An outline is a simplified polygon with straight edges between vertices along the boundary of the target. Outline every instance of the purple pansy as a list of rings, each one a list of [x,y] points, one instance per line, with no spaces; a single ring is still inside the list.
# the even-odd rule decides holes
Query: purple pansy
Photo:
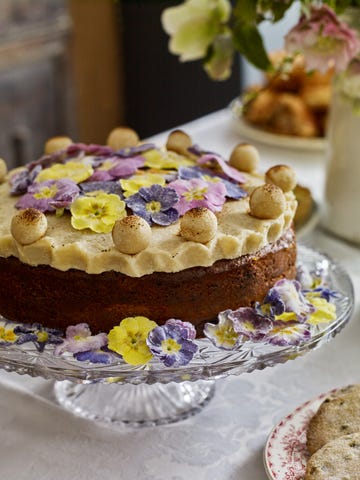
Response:
[[[179,214],[175,207],[179,198],[175,190],[176,189],[163,187],[157,184],[140,188],[139,192],[127,198],[126,201],[127,206],[133,211],[133,213],[145,219],[150,224],[154,223],[162,226],[166,226],[171,224],[178,220]]]
[[[209,164],[213,166],[220,167],[221,171],[229,178],[239,183],[246,183],[246,178],[240,171],[233,167],[228,164],[220,155],[210,153],[202,156],[197,161],[200,165]]]
[[[228,318],[233,321],[233,327],[235,332],[255,342],[262,341],[269,331],[271,330],[273,323],[271,319],[258,313],[254,308],[246,307],[242,307],[228,313]]]
[[[66,332],[66,336],[63,342],[55,348],[55,354],[60,355],[65,352],[76,354],[80,352],[87,352],[93,350],[98,350],[107,345],[108,340],[106,333],[100,333],[96,335],[92,335],[89,326],[85,323],[81,323],[76,325],[67,327]]]
[[[67,157],[72,157],[77,156],[81,154],[85,155],[107,157],[113,155],[115,151],[111,147],[94,144],[75,143],[67,147],[66,151]]]
[[[156,149],[156,148],[155,144],[151,143],[143,143],[145,144],[138,145],[134,147],[126,147],[121,149],[114,152],[114,155],[121,158],[128,158],[138,156],[138,155],[147,151]]]
[[[47,344],[53,344],[58,345],[63,342],[63,332],[56,329],[46,328],[39,324],[36,323],[32,325],[19,325],[14,328],[14,332],[18,337],[15,342],[17,345],[21,345],[30,342],[34,344],[36,348],[39,352],[43,352]]]
[[[88,361],[92,363],[110,364],[111,363],[112,357],[111,353],[104,351],[100,349],[96,349],[98,350],[93,350],[83,351],[76,353],[74,353],[74,358],[79,361]]]
[[[277,321],[273,323],[273,328],[267,333],[266,338],[267,342],[274,345],[279,346],[298,345],[302,342],[306,341],[311,338],[311,333],[309,325],[305,323],[291,322],[285,322]]]
[[[286,312],[293,312],[299,322],[303,322],[307,319],[309,315],[315,311],[315,307],[308,302],[301,290],[301,286],[299,282],[295,280],[281,279],[268,292],[261,307],[261,310],[266,312],[268,309],[271,316],[280,315]]]
[[[113,157],[108,158],[102,162],[102,164],[95,171],[89,179],[89,181],[109,181],[117,179],[124,178],[128,177],[134,174],[139,168],[143,167],[145,161],[143,157],[138,156],[138,157],[127,158],[125,159]]]
[[[62,179],[60,180],[49,180],[42,182],[34,183],[28,187],[27,193],[22,196],[15,205],[17,209],[35,208],[43,212],[54,212],[55,210],[68,207],[77,197],[79,194],[79,188],[75,182],[69,179]]]
[[[166,321],[166,325],[172,326],[176,326],[182,329],[185,329],[187,333],[186,334],[188,339],[193,341],[196,337],[196,330],[194,326],[189,322],[184,321],[177,319],[169,319]]]
[[[169,367],[182,366],[187,365],[192,359],[198,348],[195,342],[188,336],[189,332],[188,328],[184,328],[177,323],[171,322],[161,326],[156,327],[148,333],[147,344],[152,354],[163,362],[165,366]]]
[[[110,194],[115,194],[119,196],[123,199],[123,194],[121,186],[118,181],[104,181],[106,182],[98,181],[86,181],[78,184],[82,193],[86,194],[94,192],[104,192]]]
[[[179,178],[183,180],[189,180],[193,178],[203,178],[206,182],[206,177],[210,177],[218,181],[220,181],[225,185],[226,189],[226,197],[233,199],[238,199],[243,198],[248,196],[248,193],[237,184],[223,178],[218,175],[214,174],[210,169],[205,169],[198,166],[192,167],[179,167]]]
[[[184,215],[189,210],[194,208],[203,207],[207,208],[213,212],[221,211],[222,207],[225,202],[226,188],[222,182],[207,182],[199,178],[193,178],[189,180],[183,180],[179,179],[169,184],[169,187],[175,190],[179,197],[179,201],[175,207],[178,211],[180,215]]]
[[[10,180],[10,184],[11,188],[10,193],[13,195],[25,194],[29,186],[32,185],[42,168],[40,165],[30,171],[29,169],[25,169],[20,171],[12,176]]]

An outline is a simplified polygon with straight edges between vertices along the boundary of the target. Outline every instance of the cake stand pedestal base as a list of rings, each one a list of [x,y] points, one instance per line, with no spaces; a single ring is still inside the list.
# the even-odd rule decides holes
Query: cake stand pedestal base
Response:
[[[76,415],[89,419],[119,425],[134,427],[140,427],[162,425],[176,422],[187,418],[199,412],[213,397],[215,390],[215,381],[209,381],[201,380],[194,382],[169,383],[165,384],[157,383],[151,385],[145,384],[134,385],[130,384],[108,384],[100,383],[86,384],[76,383],[66,380],[55,382],[55,394],[59,404]]]

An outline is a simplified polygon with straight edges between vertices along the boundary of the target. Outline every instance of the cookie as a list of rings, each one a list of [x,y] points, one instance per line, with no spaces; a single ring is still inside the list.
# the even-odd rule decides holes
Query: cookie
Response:
[[[309,459],[304,480],[360,480],[360,433],[355,433],[342,436],[331,441],[322,447],[315,453]]]
[[[356,432],[360,432],[360,385],[352,385],[343,388],[335,392],[325,399],[311,420],[307,432],[307,446],[310,456],[328,442],[338,437]]]

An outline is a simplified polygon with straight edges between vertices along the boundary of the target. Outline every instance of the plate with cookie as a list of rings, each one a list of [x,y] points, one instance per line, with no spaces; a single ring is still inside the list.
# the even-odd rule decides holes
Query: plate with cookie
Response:
[[[264,451],[264,463],[266,472],[270,480],[322,480],[337,479],[360,480],[360,384],[354,384],[327,392],[302,404],[277,424],[269,435]]]
[[[331,85],[333,73],[330,69],[327,73],[306,72],[304,59],[300,54],[291,59],[284,51],[274,52],[270,55],[274,68],[271,73],[266,73],[263,82],[258,85],[250,85],[242,95],[232,101],[230,107],[235,118],[239,132],[251,140],[274,146],[312,151],[321,151],[325,149],[326,143],[325,137],[326,125],[331,98]]]

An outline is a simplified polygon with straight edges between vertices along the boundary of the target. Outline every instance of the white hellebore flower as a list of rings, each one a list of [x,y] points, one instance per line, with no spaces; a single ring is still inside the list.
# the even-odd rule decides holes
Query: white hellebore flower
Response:
[[[224,25],[229,20],[231,13],[231,5],[229,0],[186,0],[183,4],[165,9],[162,14],[161,19],[162,25],[166,33],[170,34],[169,48],[170,52],[180,56],[181,61],[190,61],[202,59],[206,56],[208,49],[218,35],[222,33]]]

